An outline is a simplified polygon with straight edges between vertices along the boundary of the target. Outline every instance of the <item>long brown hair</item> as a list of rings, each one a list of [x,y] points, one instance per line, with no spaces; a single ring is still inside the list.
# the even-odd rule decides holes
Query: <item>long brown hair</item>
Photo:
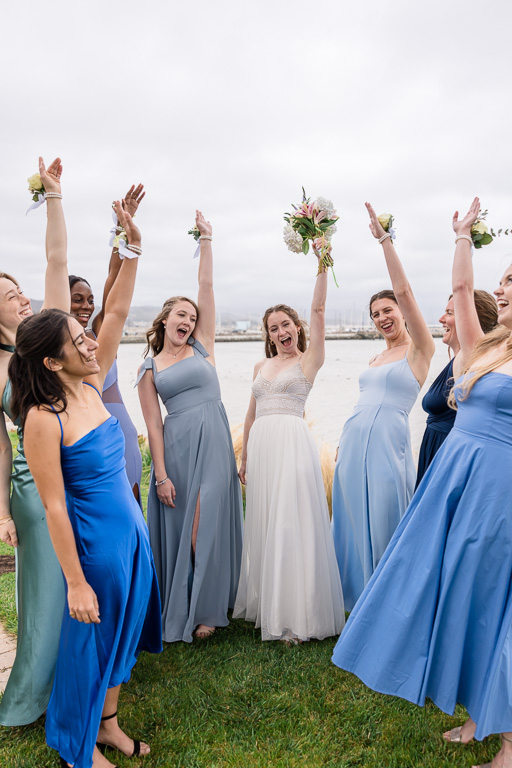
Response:
[[[71,315],[59,309],[50,309],[24,319],[17,329],[15,350],[10,359],[8,367],[8,375],[12,385],[11,407],[14,420],[19,418],[23,429],[29,409],[35,406],[52,406],[59,413],[67,408],[67,400],[65,390],[60,378],[45,366],[44,359],[48,357],[57,359],[62,358],[64,346],[68,338],[72,338],[68,322]]]
[[[483,290],[474,289],[474,302],[479,322],[483,332],[486,334],[498,326],[498,309],[495,297]],[[453,294],[450,294],[448,301],[453,298]]]
[[[145,358],[151,349],[152,356],[155,356],[161,352],[164,346],[165,328],[162,321],[166,320],[174,305],[180,302],[188,302],[193,306],[196,312],[197,320],[199,317],[199,309],[196,303],[192,300],[183,296],[174,296],[164,302],[162,309],[153,322],[153,324],[146,334],[147,346],[143,353]]]
[[[265,348],[265,354],[268,359],[277,355],[277,351],[275,345],[271,342],[268,327],[268,319],[271,314],[275,312],[283,312],[289,316],[295,326],[299,328],[298,335],[298,348],[300,352],[305,352],[307,348],[306,325],[305,321],[301,320],[297,312],[286,304],[278,304],[266,310],[262,320],[264,330]]]
[[[509,328],[499,325],[496,328],[487,334],[479,341],[470,357],[464,370],[464,378],[461,383],[453,387],[448,400],[448,404],[453,408],[457,408],[457,400],[462,401],[466,399],[469,395],[476,382],[484,376],[499,367],[512,360],[512,332]],[[497,358],[483,366],[474,368],[480,358],[485,355],[490,351],[499,347],[505,343],[505,351]],[[456,400],[455,396],[456,390],[460,394]]]
[[[370,318],[372,318],[372,304],[376,301],[380,299],[388,299],[394,302],[398,307],[398,302],[395,295],[394,291],[390,289],[387,289],[380,291],[375,294],[370,298],[369,305],[369,310]]]

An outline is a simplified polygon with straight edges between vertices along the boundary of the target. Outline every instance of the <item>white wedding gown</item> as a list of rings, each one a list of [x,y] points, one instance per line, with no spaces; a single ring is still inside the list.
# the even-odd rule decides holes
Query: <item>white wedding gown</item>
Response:
[[[328,509],[318,453],[309,428],[304,420],[304,406],[312,385],[305,377],[299,362],[270,381],[258,374],[251,389],[256,400],[256,417],[249,434],[247,458],[245,528],[240,580],[232,618],[245,618],[261,628],[262,640],[296,640],[323,639],[340,633],[345,621],[342,590],[331,532]]]

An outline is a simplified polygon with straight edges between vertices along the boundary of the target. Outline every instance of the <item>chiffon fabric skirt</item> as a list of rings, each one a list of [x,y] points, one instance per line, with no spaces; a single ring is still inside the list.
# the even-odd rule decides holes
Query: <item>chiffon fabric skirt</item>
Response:
[[[330,528],[328,510],[318,452],[309,429],[303,419],[292,415],[272,414],[256,419],[250,431],[248,446],[245,531],[240,582],[233,617],[253,621],[261,630],[263,640],[324,638],[339,634],[344,624],[343,596]]]

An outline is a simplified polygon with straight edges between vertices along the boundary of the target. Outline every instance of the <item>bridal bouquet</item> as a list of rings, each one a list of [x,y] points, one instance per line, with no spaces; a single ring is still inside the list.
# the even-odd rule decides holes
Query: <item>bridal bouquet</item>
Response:
[[[309,253],[309,242],[312,242],[314,251],[320,254],[319,273],[323,267],[332,269],[334,264],[331,254],[332,250],[331,239],[337,229],[336,224],[339,218],[336,213],[332,202],[320,196],[312,202],[306,196],[304,188],[302,188],[303,196],[302,202],[297,206],[292,204],[293,212],[284,214],[284,219],[287,223],[284,229],[284,240],[289,250],[295,253],[301,252],[305,254]],[[334,283],[338,286],[333,270]]]
[[[394,218],[391,214],[382,214],[377,217],[378,220],[385,232],[389,232],[393,241],[396,237],[395,230],[392,225],[393,225]]]
[[[475,248],[480,248],[484,245],[490,244],[496,236],[498,237],[512,233],[512,229],[500,229],[496,232],[485,223],[485,220],[488,214],[488,210],[479,213],[479,216],[472,226],[471,231],[471,237]]]

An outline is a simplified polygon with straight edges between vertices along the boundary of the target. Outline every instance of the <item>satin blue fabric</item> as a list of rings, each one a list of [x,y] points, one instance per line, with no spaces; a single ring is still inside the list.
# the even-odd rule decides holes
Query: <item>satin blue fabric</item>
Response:
[[[341,578],[346,610],[352,609],[379,562],[412,496],[416,474],[412,453],[408,416],[419,392],[420,387],[411,370],[406,358],[366,370],[360,375],[360,397],[352,415],[345,424],[339,446],[338,458],[334,472],[332,496],[332,530]]]
[[[428,414],[426,426],[419,453],[416,488],[420,483],[430,463],[451,430],[455,421],[456,411],[448,406],[448,399],[453,383],[453,358],[437,377],[423,398],[422,407]]]
[[[55,681],[46,716],[47,744],[58,751],[62,758],[77,768],[90,768],[107,689],[127,681],[139,651],[144,650],[156,653],[161,650],[160,601],[147,528],[131,489],[125,470],[123,433],[116,419],[110,416],[106,421],[70,446],[61,445],[61,459],[68,511],[82,568],[86,579],[97,595],[101,622],[97,624],[85,624],[71,618],[66,607],[63,618]]]
[[[492,372],[477,381],[468,398],[460,402],[454,427],[431,464],[374,575],[352,613],[333,653],[334,664],[357,675],[369,688],[423,705],[427,696],[443,711],[452,715],[457,702],[463,704],[477,725],[476,738],[512,730],[512,507],[510,485],[512,461],[512,377]]]
[[[228,625],[227,611],[234,606],[240,571],[243,519],[242,498],[228,420],[222,401],[216,369],[205,360],[208,354],[202,345],[191,337],[187,342],[194,348],[194,355],[157,372],[153,358],[146,358],[139,374],[139,381],[147,370],[152,370],[155,387],[167,410],[164,426],[165,471],[176,488],[175,508],[166,507],[158,498],[153,467],[151,473],[147,512],[149,530],[162,599],[163,639],[167,642],[183,641],[192,642],[194,629],[200,624],[219,627]],[[196,505],[200,493],[200,518],[194,560],[191,547],[192,529]]]

